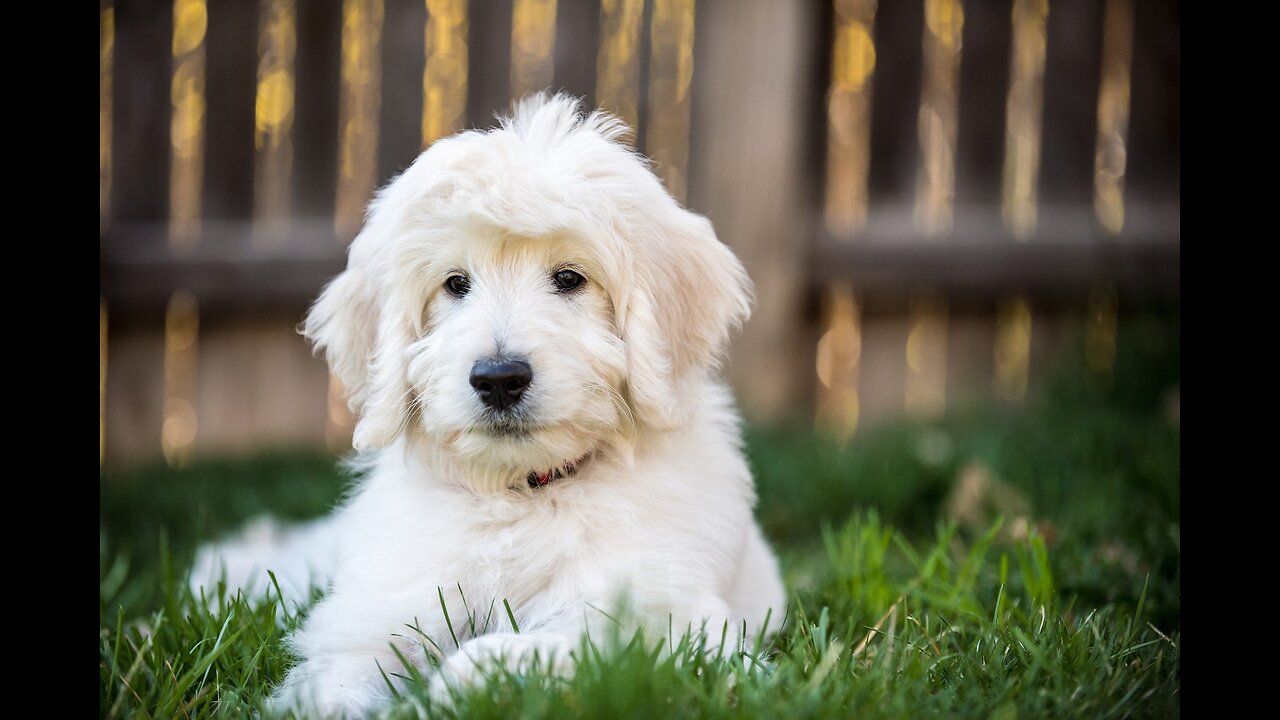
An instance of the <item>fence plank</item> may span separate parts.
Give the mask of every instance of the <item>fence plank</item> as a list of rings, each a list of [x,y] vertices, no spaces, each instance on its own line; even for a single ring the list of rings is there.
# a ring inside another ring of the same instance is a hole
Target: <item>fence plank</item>
[[[188,289],[198,294],[203,308],[214,312],[232,308],[299,311],[313,300],[322,285],[345,267],[345,249],[333,240],[333,224],[329,218],[295,219],[286,235],[276,237],[257,235],[250,223],[206,223],[203,242],[186,258],[175,258],[156,242],[164,237],[164,225],[114,225],[105,237],[100,272],[103,295],[118,313],[156,314],[175,290]]]
[[[1180,3],[1157,0],[1135,0],[1130,116],[1130,127],[1127,152],[1128,164],[1126,194],[1129,204],[1164,201],[1178,202],[1180,195]]]
[[[555,80],[555,53],[558,0],[514,0],[511,33],[511,61],[509,91],[511,100],[515,101],[531,93],[542,91],[552,87]]]
[[[808,43],[827,9],[806,4],[751,0],[742,2],[701,4],[696,50],[690,172],[690,207],[711,217],[719,236],[743,261],[757,288],[754,314],[735,343],[728,372],[750,417],[782,417],[801,412],[796,398],[808,398],[812,390],[814,330],[797,320],[803,316],[805,269],[796,259],[804,255],[816,209],[812,181],[809,159],[809,112],[820,113],[824,87],[818,67],[830,61],[810,51]]]
[[[293,127],[296,115],[296,78],[297,16],[295,0],[259,0],[258,39],[256,85],[254,99],[254,174],[253,187],[255,223],[259,226],[287,226],[291,221],[293,160]]]
[[[385,20],[382,38],[382,101],[378,120],[380,132],[377,154],[377,186],[385,185],[389,179],[403,171],[422,149],[423,75],[425,55],[426,4],[421,0],[388,0],[385,9]]]
[[[637,134],[640,126],[641,53],[643,42],[644,0],[602,0],[601,4],[595,91],[592,96],[594,103],[622,118]]]
[[[201,336],[197,393],[200,399],[200,429],[195,448],[200,453],[228,452],[256,445],[283,447],[322,445],[325,431],[327,367],[323,358],[313,356],[305,340],[296,332],[295,323],[287,316],[228,319],[206,327]]]
[[[878,3],[876,19],[877,59],[877,74],[871,110],[871,146],[869,176],[869,222],[873,221],[879,205],[885,202],[896,203],[914,197],[918,158],[918,145],[915,119],[919,109],[922,70],[923,2],[919,1]]]
[[[206,0],[174,0],[173,8],[172,75],[169,94],[171,107],[170,137],[169,201],[168,216],[170,246],[176,254],[188,252],[199,243],[203,208],[207,106],[206,84],[208,27]]]
[[[114,222],[164,219],[168,213],[169,139],[170,106],[169,101],[172,13],[171,3],[160,0],[139,0],[123,4],[115,9],[116,36],[114,114],[115,118],[113,206],[110,214]]]
[[[113,316],[113,327],[108,338],[108,351],[111,367],[106,379],[106,443],[105,460],[108,465],[151,459],[160,455],[160,442],[163,413],[164,378],[163,370],[164,338],[162,323],[156,322],[128,331],[121,331]]]
[[[1068,297],[1084,295],[1098,281],[1111,281],[1128,293],[1156,303],[1177,303],[1179,290],[1179,248],[1176,224],[1170,229],[1128,233],[1118,241],[1104,241],[1087,230],[1075,233],[1070,226],[1056,233],[1045,233],[1032,243],[1015,243],[997,236],[963,235],[939,244],[920,239],[910,231],[869,235],[866,243],[844,243],[835,238],[820,239],[809,267],[813,287],[836,278],[850,278],[861,293],[901,305],[901,297],[914,288],[935,287],[948,293],[991,299],[1016,288],[1058,304]],[[1087,208],[1076,214],[1088,218]]]
[[[208,7],[206,95],[206,146],[202,202],[204,219],[243,220],[253,216],[255,184],[254,171],[255,152],[254,147],[255,106],[258,24],[257,2],[211,2]]]
[[[853,240],[866,222],[868,165],[870,152],[870,109],[877,52],[874,42],[875,2],[871,0],[844,0],[835,3],[834,32],[830,65],[831,79],[827,96],[827,144],[825,196],[823,206],[825,228],[830,233]]]
[[[1093,166],[1096,141],[1096,108],[1101,60],[1102,0],[1079,0],[1053,3],[1047,21],[1047,51],[1044,82],[1044,100],[1041,187],[1040,195],[1043,203],[1069,203],[1092,207],[1093,191]]]
[[[296,54],[296,73],[294,143],[294,212],[301,217],[332,217],[335,208],[338,140],[338,97],[342,17],[342,0],[306,0],[297,4],[298,43]],[[318,233],[311,239],[318,244],[336,246],[341,243],[331,228]]]
[[[690,122],[695,46],[696,0],[654,0],[650,34],[650,59],[648,83],[648,105],[645,122],[644,152],[652,159],[654,172],[661,178],[667,190],[679,201],[686,202],[688,189]]]
[[[343,0],[342,46],[340,84],[337,189],[334,214],[335,232],[345,241],[352,240],[363,224],[364,211],[378,184],[378,155],[382,76],[381,39],[385,22],[384,0]]]
[[[984,2],[979,0],[965,3],[963,48],[964,58],[960,68],[958,107],[959,125],[956,143],[956,175],[955,200],[957,206],[976,205],[996,206],[1001,202],[1002,165],[1006,152],[1006,110],[1008,102],[1011,43],[1011,15],[1009,2]],[[954,218],[958,223],[971,216],[961,213]]]
[[[421,147],[425,148],[435,141],[465,127],[471,72],[469,53],[471,30],[469,19],[469,3],[465,0],[428,0],[427,4],[429,16],[425,30],[424,47],[425,61],[422,80],[423,96],[421,127]]]
[[[509,69],[512,55],[511,34],[513,9],[511,0],[492,0],[488,2],[471,2],[469,10],[471,15],[470,22],[471,42],[469,46],[470,94],[467,115],[469,127],[489,127],[496,112],[505,112],[510,107],[509,84]]]
[[[556,41],[554,51],[555,73],[554,87],[585,99],[588,107],[596,107],[597,101],[595,96],[596,76],[596,62],[600,45],[600,20],[601,0],[559,0],[556,21]]]

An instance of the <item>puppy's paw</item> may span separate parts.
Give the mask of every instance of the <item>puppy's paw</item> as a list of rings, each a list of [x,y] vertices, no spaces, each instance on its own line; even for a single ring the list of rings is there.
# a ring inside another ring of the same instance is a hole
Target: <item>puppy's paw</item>
[[[487,674],[502,667],[513,672],[526,673],[538,666],[547,668],[558,674],[566,674],[573,668],[567,638],[557,635],[499,633],[476,638],[464,643],[461,648],[447,659],[430,681],[429,692],[432,701],[448,707],[455,693],[484,684]]]
[[[362,672],[342,672],[337,669],[317,670],[312,663],[305,662],[292,670],[284,681],[271,696],[266,707],[270,717],[325,718],[343,719],[369,717],[390,702],[391,698],[385,683]]]
[[[469,655],[466,651],[475,641],[464,644],[462,648],[447,659],[430,679],[428,687],[428,693],[432,703],[444,707],[451,707],[454,694],[484,683],[484,671],[480,664],[489,660],[488,656],[474,651]]]

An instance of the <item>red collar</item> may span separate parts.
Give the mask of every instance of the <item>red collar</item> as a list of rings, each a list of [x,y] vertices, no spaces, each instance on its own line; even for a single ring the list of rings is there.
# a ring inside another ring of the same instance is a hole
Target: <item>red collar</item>
[[[553,481],[575,474],[578,468],[588,460],[590,452],[578,459],[566,462],[562,465],[545,472],[530,472],[526,479],[529,487],[535,489],[547,485]]]

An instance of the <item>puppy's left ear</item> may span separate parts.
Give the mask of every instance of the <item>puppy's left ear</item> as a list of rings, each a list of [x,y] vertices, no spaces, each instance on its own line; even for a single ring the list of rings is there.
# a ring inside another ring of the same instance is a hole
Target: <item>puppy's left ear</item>
[[[628,383],[632,404],[642,422],[658,429],[677,429],[688,421],[688,407],[694,403],[699,383],[718,370],[732,334],[749,318],[753,298],[750,279],[738,258],[716,236],[710,220],[679,207],[672,201],[650,236],[635,244],[634,276],[627,303],[622,333],[628,360]]]

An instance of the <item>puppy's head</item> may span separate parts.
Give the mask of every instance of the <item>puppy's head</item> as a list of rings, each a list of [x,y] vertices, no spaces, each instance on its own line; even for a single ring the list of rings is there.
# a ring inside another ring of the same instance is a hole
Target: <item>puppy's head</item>
[[[615,118],[599,113],[583,116],[573,98],[538,96],[525,101],[494,131],[466,132],[435,143],[374,199],[363,230],[351,245],[347,269],[327,286],[305,320],[304,332],[325,353],[359,419],[355,431],[356,448],[384,447],[401,436],[439,449],[472,486],[496,489],[520,482],[531,470],[555,468],[596,451],[632,444],[646,432],[677,429],[687,422],[699,385],[716,369],[731,333],[750,313],[750,284],[741,263],[716,237],[709,221],[678,206],[639,156],[618,141],[628,129]]]

